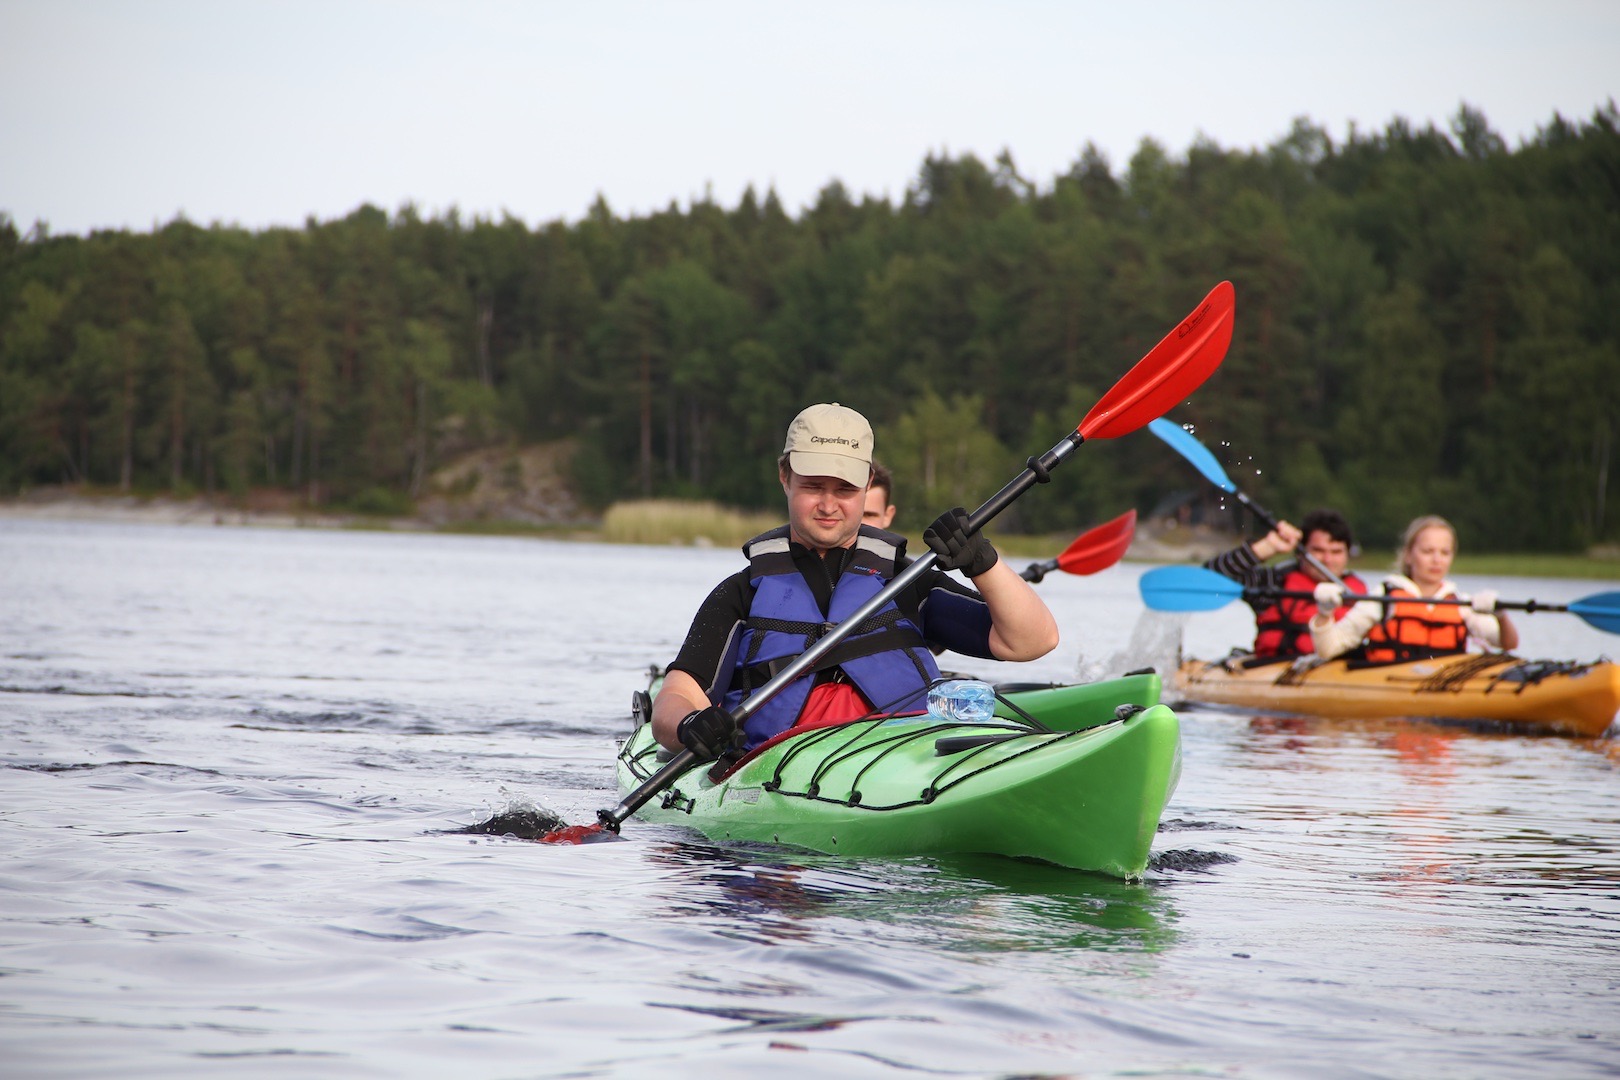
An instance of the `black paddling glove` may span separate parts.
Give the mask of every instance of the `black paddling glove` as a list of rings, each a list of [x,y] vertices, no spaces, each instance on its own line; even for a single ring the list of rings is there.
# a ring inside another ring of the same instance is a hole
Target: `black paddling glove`
[[[970,579],[980,576],[995,565],[999,557],[991,543],[981,532],[968,534],[969,515],[962,507],[956,507],[940,516],[923,534],[924,543],[938,556],[937,565],[946,570],[959,570]]]
[[[712,760],[733,746],[739,733],[738,725],[729,712],[721,707],[712,705],[702,710],[691,712],[680,721],[677,727],[677,736],[682,744],[703,760]]]

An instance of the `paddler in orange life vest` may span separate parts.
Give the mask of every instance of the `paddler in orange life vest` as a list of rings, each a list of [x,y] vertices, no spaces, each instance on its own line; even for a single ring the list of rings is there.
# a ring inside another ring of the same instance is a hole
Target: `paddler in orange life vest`
[[[1326,579],[1307,563],[1297,559],[1270,566],[1264,564],[1277,555],[1295,551],[1302,541],[1307,552],[1346,583],[1353,593],[1367,593],[1364,581],[1346,570],[1354,538],[1348,521],[1334,509],[1319,509],[1307,514],[1298,528],[1283,520],[1263,538],[1237,547],[1207,561],[1204,566],[1255,591],[1248,600],[1256,614],[1257,634],[1252,651],[1258,657],[1295,657],[1313,652],[1310,621],[1317,612],[1316,601],[1303,598],[1276,598],[1273,594],[1281,591],[1310,593]]]
[[[1416,518],[1406,529],[1398,555],[1399,572],[1385,577],[1382,593],[1400,599],[1390,604],[1361,601],[1344,613],[1342,592],[1329,583],[1315,587],[1319,610],[1337,616],[1334,620],[1319,615],[1310,625],[1316,652],[1327,659],[1341,655],[1365,643],[1361,656],[1372,662],[1397,662],[1476,651],[1482,646],[1510,650],[1518,646],[1518,631],[1505,614],[1496,612],[1497,593],[1482,589],[1470,598],[1462,595],[1447,577],[1456,551],[1456,530],[1443,518],[1432,515]],[[1469,604],[1434,604],[1426,601],[1449,598],[1467,600]]]
[[[1056,620],[1028,583],[1005,563],[982,532],[967,532],[968,513],[959,506],[941,515],[922,535],[937,561],[822,657],[818,663],[756,707],[739,732],[733,713],[835,625],[841,625],[909,565],[905,538],[861,521],[874,471],[872,428],[861,414],[836,402],[807,407],[791,422],[777,469],[787,508],[787,524],[750,539],[742,549],[748,564],[718,584],[703,602],[652,706],[653,734],[666,749],[690,749],[703,760],[753,749],[789,730],[836,723],[875,713],[922,712],[929,684],[940,676],[933,653],[940,649],[986,659],[1028,661],[1049,653],[1059,641]],[[971,583],[956,582],[947,571],[957,571]]]

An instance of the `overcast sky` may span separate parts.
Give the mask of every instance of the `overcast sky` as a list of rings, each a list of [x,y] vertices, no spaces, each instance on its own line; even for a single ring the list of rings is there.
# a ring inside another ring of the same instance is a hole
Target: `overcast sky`
[[[177,217],[258,228],[340,217],[367,201],[392,213],[411,201],[427,216],[458,206],[464,217],[513,215],[530,225],[580,218],[600,193],[618,215],[643,214],[704,196],[733,207],[746,187],[773,188],[794,215],[834,178],[853,191],[901,199],[928,153],[1012,154],[1022,174],[1046,189],[1094,141],[1120,172],[1144,136],[1180,156],[1200,134],[1229,149],[1269,146],[1305,115],[1342,141],[1351,126],[1380,131],[1393,117],[1443,127],[1466,101],[1514,146],[1558,113],[1581,121],[1620,92],[1620,4],[1609,0],[1360,0],[1160,0],[1148,3],[1025,0],[790,3],[756,0],[0,0],[0,208],[24,231],[43,220],[56,235],[112,226],[145,231]]]

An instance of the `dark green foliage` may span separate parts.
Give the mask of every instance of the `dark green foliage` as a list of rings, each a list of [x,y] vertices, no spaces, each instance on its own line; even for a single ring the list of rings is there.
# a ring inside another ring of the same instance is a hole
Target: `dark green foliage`
[[[1530,142],[1510,149],[1475,108],[1462,107],[1446,132],[1401,122],[1338,142],[1304,118],[1269,149],[1233,152],[1200,140],[1180,159],[1146,139],[1118,174],[1092,145],[1047,186],[1021,176],[1012,158],[928,156],[902,202],[855,198],[835,181],[795,220],[770,192],[622,220],[601,200],[577,224],[423,218],[364,205],[340,220],[256,233],[177,220],[149,234],[24,235],[0,213],[0,485],[10,492],[45,482],[237,493],[264,486],[294,489],[306,500],[390,513],[411,506],[435,468],[459,452],[497,443],[573,438],[578,491],[594,504],[643,495],[705,497],[744,507],[778,504],[775,459],[788,418],[812,400],[838,400],[866,411],[879,433],[878,455],[894,466],[904,527],[919,528],[952,501],[972,506],[1065,431],[1219,279],[1232,279],[1239,304],[1234,343],[1223,369],[1173,418],[1192,425],[1248,492],[1291,518],[1324,503],[1348,512],[1369,551],[1385,548],[1412,514],[1438,511],[1458,521],[1467,549],[1575,549],[1620,538],[1620,118],[1611,104],[1581,123],[1556,117]],[[1072,532],[1198,483],[1156,440],[1134,437],[1087,447],[997,527]]]
[[[382,516],[393,516],[409,514],[414,508],[412,501],[402,493],[391,489],[380,487],[371,487],[362,491],[347,501],[346,508],[360,514]]]

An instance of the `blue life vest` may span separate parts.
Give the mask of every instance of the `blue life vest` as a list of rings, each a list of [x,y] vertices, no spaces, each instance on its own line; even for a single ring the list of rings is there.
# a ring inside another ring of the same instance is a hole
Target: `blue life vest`
[[[878,593],[895,575],[904,540],[896,535],[863,525],[832,592],[828,613],[823,617],[814,594],[793,560],[787,525],[753,538],[742,548],[749,559],[753,597],[736,653],[730,685],[721,705],[733,710],[755,690]],[[765,703],[745,721],[746,747],[751,748],[790,728],[800,716],[818,673],[837,669],[875,708],[887,711],[921,711],[927,688],[940,672],[919,628],[891,601],[836,646],[811,669]]]

